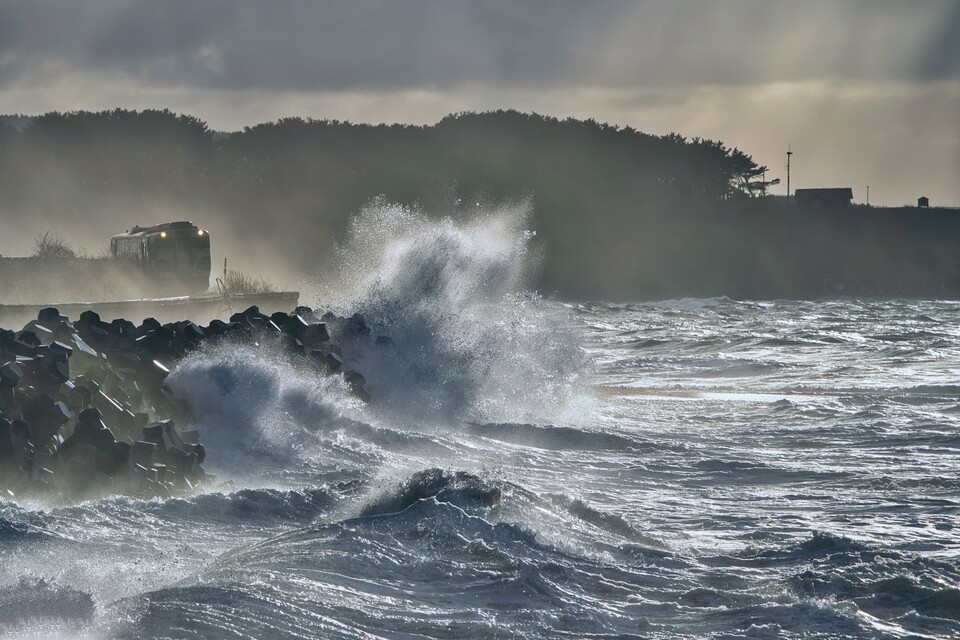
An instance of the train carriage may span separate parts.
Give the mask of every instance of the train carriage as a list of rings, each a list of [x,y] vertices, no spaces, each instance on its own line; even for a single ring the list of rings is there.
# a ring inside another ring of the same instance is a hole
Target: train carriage
[[[113,236],[110,241],[111,253],[114,258],[131,262],[156,285],[157,290],[169,295],[191,294],[206,291],[209,287],[211,265],[209,233],[188,221],[179,221],[160,224],[148,227],[135,226],[127,232]]]

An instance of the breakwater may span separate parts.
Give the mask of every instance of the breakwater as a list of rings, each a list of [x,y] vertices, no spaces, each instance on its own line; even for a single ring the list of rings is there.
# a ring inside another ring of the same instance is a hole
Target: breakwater
[[[55,308],[45,308],[19,331],[0,330],[0,477],[8,497],[42,492],[70,500],[120,493],[143,497],[166,497],[190,492],[215,480],[201,467],[207,454],[197,431],[179,429],[177,424],[191,416],[191,405],[166,385],[166,378],[182,357],[211,343],[229,340],[257,348],[285,352],[293,366],[309,369],[317,375],[342,375],[355,396],[369,402],[364,377],[345,364],[340,347],[331,340],[330,324],[352,338],[369,336],[369,329],[360,315],[344,320],[330,314],[321,322],[308,307],[300,307],[293,313],[277,312],[267,317],[255,305],[230,317],[230,321],[215,320],[204,326],[188,321],[163,324],[151,318],[137,324],[121,318],[106,322],[94,311],[84,311],[74,323]]]

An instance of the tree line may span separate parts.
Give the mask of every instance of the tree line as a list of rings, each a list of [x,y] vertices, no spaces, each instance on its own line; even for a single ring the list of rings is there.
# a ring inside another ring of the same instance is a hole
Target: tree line
[[[453,217],[475,215],[475,203],[493,204],[528,199],[532,204],[532,226],[546,260],[536,287],[568,297],[612,299],[764,292],[757,270],[767,271],[769,282],[788,282],[810,289],[823,275],[816,260],[798,249],[808,241],[812,254],[821,251],[831,223],[799,222],[787,205],[765,197],[764,170],[746,153],[721,141],[646,133],[590,120],[562,119],[514,111],[453,114],[430,126],[374,125],[291,117],[229,133],[217,133],[197,117],[160,110],[114,110],[97,112],[52,112],[34,118],[19,129],[0,125],[0,218],[6,223],[35,215],[66,235],[78,227],[92,226],[105,238],[129,226],[173,219],[214,220],[213,233],[225,243],[248,236],[279,247],[291,268],[305,272],[344,230],[351,215],[374,198],[417,206],[428,213]]]
[[[587,260],[614,251],[621,252],[628,269],[650,234],[643,223],[673,211],[702,209],[715,203],[745,198],[763,169],[743,152],[717,141],[671,135],[659,136],[589,120],[561,119],[514,111],[451,114],[433,126],[375,125],[292,117],[220,135],[199,118],[163,110],[114,110],[97,112],[52,112],[34,118],[20,130],[0,127],[0,206],[8,216],[39,209],[47,220],[66,226],[99,222],[115,206],[159,208],[158,201],[188,218],[208,209],[223,212],[237,234],[270,232],[295,255],[314,256],[343,230],[350,215],[376,196],[446,215],[471,215],[464,203],[491,203],[530,198],[534,211],[531,223],[542,239],[548,259],[541,284],[559,291],[585,293],[595,275]]]

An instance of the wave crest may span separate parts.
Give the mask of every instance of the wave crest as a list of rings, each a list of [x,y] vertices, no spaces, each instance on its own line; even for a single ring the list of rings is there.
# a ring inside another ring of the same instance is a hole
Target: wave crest
[[[418,211],[377,200],[358,214],[337,254],[339,279],[330,296],[334,311],[345,316],[359,312],[376,335],[389,336],[391,346],[357,350],[357,367],[367,378],[378,404],[396,415],[438,421],[450,419],[489,420],[522,418],[530,414],[542,420],[544,407],[564,406],[585,364],[572,316],[564,306],[547,302],[524,288],[537,257],[531,245],[533,233],[525,230],[529,206],[503,207],[465,222],[450,218],[432,219]]]

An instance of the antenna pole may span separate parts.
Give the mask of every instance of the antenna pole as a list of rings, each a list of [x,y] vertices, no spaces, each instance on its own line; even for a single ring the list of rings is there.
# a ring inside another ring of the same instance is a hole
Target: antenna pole
[[[866,206],[870,207],[869,206],[869,192],[870,188],[868,184],[866,187]]]
[[[791,178],[790,175],[791,161],[791,157],[793,153],[790,145],[788,145],[787,158],[786,170],[787,174],[787,197],[789,198],[791,194],[790,183]]]

